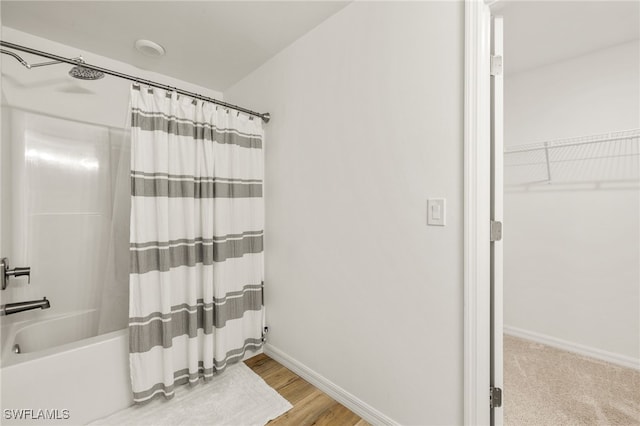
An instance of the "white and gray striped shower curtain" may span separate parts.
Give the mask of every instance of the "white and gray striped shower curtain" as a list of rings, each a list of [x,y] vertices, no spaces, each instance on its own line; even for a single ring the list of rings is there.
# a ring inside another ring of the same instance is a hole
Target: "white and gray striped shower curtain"
[[[211,104],[157,89],[152,90],[133,85],[131,92],[132,142],[131,157],[130,301],[129,316],[131,377],[135,403],[143,403],[161,394],[171,399],[176,385],[209,379],[228,365],[241,359],[247,349],[258,349],[262,344],[263,226],[264,216],[262,193],[263,171],[262,139],[262,121]]]

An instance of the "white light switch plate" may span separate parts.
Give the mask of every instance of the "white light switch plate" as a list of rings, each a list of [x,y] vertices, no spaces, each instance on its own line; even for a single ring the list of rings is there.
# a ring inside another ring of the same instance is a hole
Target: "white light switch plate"
[[[435,226],[446,226],[446,199],[442,198],[435,198],[433,199],[427,199],[427,224]]]

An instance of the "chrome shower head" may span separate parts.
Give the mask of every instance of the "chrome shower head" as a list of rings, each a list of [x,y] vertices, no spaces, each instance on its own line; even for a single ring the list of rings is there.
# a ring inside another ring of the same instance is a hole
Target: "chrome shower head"
[[[78,56],[80,57],[74,59],[78,64],[71,69],[68,74],[72,77],[77,79],[86,80],[95,80],[100,79],[104,77],[104,73],[84,66],[85,62],[83,56]]]
[[[99,71],[84,67],[78,64],[69,71],[69,75],[72,77],[83,80],[95,80],[100,79],[104,77],[104,73]]]
[[[78,79],[87,80],[96,80],[104,77],[104,73],[90,68],[84,67],[85,62],[82,56],[80,56],[71,60],[78,64],[69,71],[70,76]],[[45,66],[59,64],[64,61],[56,60],[46,62],[31,64],[28,63],[18,55],[11,51],[3,49],[0,49],[0,53],[10,55],[20,62],[25,67],[28,69]],[[66,59],[64,62],[68,62]]]

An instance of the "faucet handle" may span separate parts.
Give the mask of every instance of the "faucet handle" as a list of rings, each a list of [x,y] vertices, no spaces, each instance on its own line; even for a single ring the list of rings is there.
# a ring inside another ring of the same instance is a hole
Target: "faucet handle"
[[[30,267],[14,267],[13,269],[7,270],[5,271],[6,275],[11,276],[17,277],[22,276],[27,276],[28,278],[28,283],[30,283]]]
[[[28,283],[30,283],[30,267],[16,267],[10,270],[8,258],[2,258],[0,261],[0,274],[1,288],[2,290],[6,289],[9,277],[13,276],[15,277],[24,276],[28,276]]]

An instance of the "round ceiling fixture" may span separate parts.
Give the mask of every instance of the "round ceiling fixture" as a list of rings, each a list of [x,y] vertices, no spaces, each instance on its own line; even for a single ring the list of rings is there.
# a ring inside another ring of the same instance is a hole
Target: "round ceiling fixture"
[[[137,50],[147,56],[155,57],[159,57],[165,55],[165,49],[158,44],[152,41],[144,39],[140,39],[135,42],[135,46]]]

